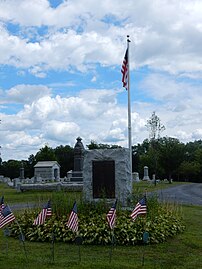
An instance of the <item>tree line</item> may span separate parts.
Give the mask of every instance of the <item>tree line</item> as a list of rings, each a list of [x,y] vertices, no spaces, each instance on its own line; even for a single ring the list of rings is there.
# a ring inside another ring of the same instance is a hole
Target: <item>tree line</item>
[[[144,166],[148,166],[150,179],[154,173],[156,178],[161,180],[166,178],[170,181],[172,179],[176,181],[181,181],[202,182],[202,140],[198,140],[193,142],[189,142],[185,144],[179,141],[178,139],[170,137],[158,137],[156,138],[146,139],[140,144],[134,145],[132,148],[133,155],[132,162],[132,168],[133,172],[139,172],[140,179],[143,177]],[[0,160],[0,175],[7,177],[14,178],[19,177],[19,172],[21,167],[24,167],[24,172],[25,176],[30,178],[34,176],[34,165],[39,161],[56,161],[61,165],[60,176],[64,178],[69,170],[73,170],[74,164],[74,148],[68,145],[61,145],[55,148],[54,149],[46,145],[34,155],[33,154],[29,156],[28,160],[12,160],[4,161]],[[89,145],[86,145],[89,150],[93,149],[114,148],[121,148],[117,145],[100,144],[92,140]]]

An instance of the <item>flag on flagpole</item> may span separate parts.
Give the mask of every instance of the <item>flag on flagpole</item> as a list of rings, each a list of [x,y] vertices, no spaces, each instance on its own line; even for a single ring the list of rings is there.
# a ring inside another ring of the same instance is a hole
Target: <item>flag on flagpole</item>
[[[4,204],[4,196],[2,196],[0,202],[0,212],[4,209],[5,205]]]
[[[107,221],[109,225],[110,229],[113,229],[115,225],[116,217],[116,208],[117,200],[116,200],[113,206],[112,206],[107,214]]]
[[[6,225],[10,223],[15,220],[15,216],[14,215],[10,209],[9,206],[6,205],[2,210],[0,216],[0,228],[2,228]]]
[[[131,218],[134,220],[136,219],[138,215],[142,214],[146,214],[147,212],[146,197],[143,197],[136,205],[134,209],[131,214]]]
[[[127,47],[126,52],[123,60],[121,72],[122,72],[122,79],[123,87],[125,87],[127,91],[128,87],[128,77],[129,73],[128,58],[128,49]]]
[[[52,210],[51,208],[50,199],[47,204],[44,207],[37,217],[34,221],[33,225],[40,225],[44,224],[45,221],[48,216],[49,218],[52,214]]]
[[[75,201],[69,217],[67,224],[66,224],[70,230],[71,229],[73,232],[77,232],[78,230],[78,218],[77,209],[77,205]]]

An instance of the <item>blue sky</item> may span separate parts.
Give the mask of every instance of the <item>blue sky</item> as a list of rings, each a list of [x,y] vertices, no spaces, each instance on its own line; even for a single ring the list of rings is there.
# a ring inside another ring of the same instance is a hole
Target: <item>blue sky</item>
[[[0,2],[0,115],[1,123],[0,128],[1,156],[3,160],[14,159],[28,159],[30,154],[34,154],[45,145],[53,147],[66,144],[74,146],[77,136],[82,137],[84,146],[93,140],[99,143],[118,144],[127,148],[128,135],[127,130],[127,91],[122,87],[121,78],[121,67],[126,48],[126,36],[130,34],[130,64],[131,92],[132,144],[142,143],[143,139],[150,138],[146,125],[154,110],[166,129],[161,135],[174,137],[185,143],[191,141],[201,139],[202,135],[202,99],[201,95],[202,75],[202,1],[185,0],[174,1],[164,0],[134,0],[104,0],[99,3],[92,0],[50,0],[6,0]]]

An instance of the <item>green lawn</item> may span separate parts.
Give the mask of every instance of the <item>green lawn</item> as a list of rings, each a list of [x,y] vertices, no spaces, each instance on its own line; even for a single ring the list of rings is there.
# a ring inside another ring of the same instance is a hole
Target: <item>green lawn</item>
[[[20,192],[17,192],[16,189],[11,188],[5,184],[1,183],[0,184],[0,197],[3,196],[4,196],[4,202],[10,206],[12,207],[13,204],[19,203],[23,203],[28,205],[31,203],[35,203],[36,205],[40,205],[45,202],[47,202],[48,199],[51,199],[52,195],[56,193],[57,192],[49,191],[40,191],[36,190]],[[73,199],[79,199],[81,196],[81,192],[68,192],[68,197],[72,198]]]
[[[40,268],[44,269],[49,268],[94,268],[98,269],[111,268],[120,269],[124,268],[171,269],[192,269],[201,268],[202,262],[201,250],[202,248],[202,229],[201,224],[202,206],[182,206],[182,211],[187,229],[184,232],[164,243],[156,245],[138,246],[114,246],[110,263],[110,246],[80,246],[81,261],[79,261],[79,246],[62,243],[55,243],[55,254],[53,262],[52,247],[51,243],[41,243],[24,241],[27,255],[27,260],[25,255],[22,243],[19,240],[5,237],[2,228],[0,231],[0,269],[20,269],[25,268],[33,269]],[[46,199],[51,193],[36,192],[18,193],[2,184],[0,184],[0,190],[5,196],[6,202],[11,203],[31,201],[36,201],[42,197]],[[154,186],[150,186],[145,182],[141,182],[134,186],[134,190],[143,191],[146,187],[149,191],[157,188]],[[161,188],[173,186],[178,183],[168,184],[160,183],[157,187],[161,184]],[[143,264],[143,255],[144,257],[144,267]]]
[[[10,205],[17,203],[29,203],[33,202],[37,203],[41,201],[42,198],[45,202],[45,200],[49,199],[52,195],[53,192],[49,191],[39,191],[35,190],[33,191],[17,192],[16,190],[9,187],[5,184],[4,183],[0,183],[0,198],[3,194],[5,198],[5,202],[9,204]],[[145,181],[145,182],[141,181],[140,182],[134,183],[133,186],[133,192],[136,193],[143,193],[146,191],[150,192],[156,190],[163,189],[176,186],[180,184],[188,184],[190,183],[180,182],[173,182],[171,185],[167,182],[161,182],[159,183],[155,186],[153,183]],[[80,192],[76,193],[67,192],[70,197],[71,195],[79,198],[81,194]]]
[[[136,193],[143,192],[141,193],[148,192],[152,192],[152,191],[164,189],[177,186],[178,185],[187,184],[191,184],[188,182],[172,182],[172,184],[171,184],[168,182],[166,182],[162,181],[156,184],[156,187],[155,184],[153,182],[147,181],[140,181],[138,182],[134,182],[133,187],[133,192]]]

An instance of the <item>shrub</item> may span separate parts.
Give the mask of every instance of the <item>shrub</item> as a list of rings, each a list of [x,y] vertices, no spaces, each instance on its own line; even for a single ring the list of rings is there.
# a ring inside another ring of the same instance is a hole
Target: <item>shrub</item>
[[[116,244],[121,245],[133,245],[142,244],[143,240],[143,234],[146,230],[149,234],[149,244],[164,242],[164,241],[180,232],[182,232],[185,228],[182,220],[179,206],[168,204],[161,204],[158,202],[156,197],[150,197],[147,202],[148,208],[147,216],[140,216],[133,222],[130,217],[131,210],[122,210],[119,205],[117,209],[117,216],[116,225],[114,229],[114,235],[116,240]],[[86,204],[82,202],[78,204],[79,228],[79,234],[83,239],[83,244],[89,244],[104,245],[111,244],[111,238],[112,234],[108,226],[106,219],[106,215],[109,208],[104,202],[96,204]],[[33,221],[37,214],[36,210],[34,211],[25,211],[24,214],[18,216],[18,220],[26,239],[32,241],[51,241],[53,234],[56,241],[73,242],[75,238],[75,234],[67,228],[66,224],[68,219],[68,215],[62,215],[58,214],[53,214],[51,218],[47,220],[44,225],[38,226],[33,226]],[[11,226],[11,231],[13,236],[19,236],[19,228],[14,222]],[[71,209],[69,208],[68,214]]]

